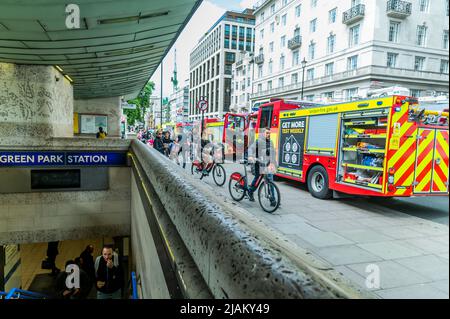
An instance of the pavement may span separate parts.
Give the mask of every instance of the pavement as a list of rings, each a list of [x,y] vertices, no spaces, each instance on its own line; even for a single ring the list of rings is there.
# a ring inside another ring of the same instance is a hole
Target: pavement
[[[356,285],[380,298],[399,299],[449,299],[449,256],[448,197],[429,198],[389,199],[351,198],[328,200],[320,200],[312,197],[303,184],[285,180],[276,182],[281,192],[281,207],[273,214],[264,213],[257,202],[245,200],[236,204],[258,218],[269,227],[277,231],[297,246],[306,250],[315,257],[336,270]],[[211,176],[203,179],[218,196],[225,197],[226,201],[233,202],[228,192],[228,182],[222,187],[217,187]],[[228,176],[235,171],[243,172],[243,165],[224,164]],[[191,169],[188,164],[186,170]]]

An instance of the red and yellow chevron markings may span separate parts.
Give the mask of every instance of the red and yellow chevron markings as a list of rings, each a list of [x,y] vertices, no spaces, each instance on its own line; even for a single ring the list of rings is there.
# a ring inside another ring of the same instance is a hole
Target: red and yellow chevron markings
[[[414,189],[415,192],[420,193],[430,192],[431,190],[433,159],[434,147],[435,129],[429,129],[419,128],[419,139],[417,152],[416,171],[416,180],[415,178],[416,185]]]
[[[449,166],[449,132],[446,130],[436,130],[436,140],[434,158],[434,166],[432,186],[432,192],[448,192]]]
[[[402,107],[402,111],[394,113],[392,117],[392,129],[391,148],[389,160],[387,168],[395,168],[395,186],[407,186],[407,188],[395,189],[394,195],[399,196],[404,195],[408,192],[410,193],[412,189],[410,187],[413,183],[414,180],[416,145],[415,133],[417,128],[414,122],[408,122],[408,107]],[[397,137],[400,141],[398,149],[396,150],[392,148],[392,139]],[[396,132],[395,125],[400,125],[400,130]]]

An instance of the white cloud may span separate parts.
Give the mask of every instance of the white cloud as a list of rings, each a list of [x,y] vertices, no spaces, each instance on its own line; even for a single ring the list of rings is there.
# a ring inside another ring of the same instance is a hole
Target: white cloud
[[[253,8],[253,6],[259,1],[257,0],[242,0],[239,4],[240,7],[245,9],[246,8]]]

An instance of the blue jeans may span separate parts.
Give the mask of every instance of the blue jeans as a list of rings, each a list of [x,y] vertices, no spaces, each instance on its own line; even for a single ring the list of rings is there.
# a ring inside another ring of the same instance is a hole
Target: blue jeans
[[[121,289],[118,289],[118,290],[112,293],[105,293],[98,291],[97,292],[97,299],[122,299]]]

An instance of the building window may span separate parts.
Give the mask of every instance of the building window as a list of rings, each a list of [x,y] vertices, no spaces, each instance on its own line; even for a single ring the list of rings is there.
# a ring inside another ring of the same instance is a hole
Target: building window
[[[257,92],[260,93],[262,92],[262,84],[258,84],[257,87]]]
[[[427,33],[427,27],[423,25],[419,25],[417,28],[417,37],[416,44],[419,46],[424,46],[426,45]]]
[[[389,32],[389,41],[392,42],[398,42],[398,39],[400,27],[400,23],[395,21],[390,21]]]
[[[443,39],[443,49],[447,49],[448,51],[449,47],[449,30],[444,30]]]
[[[313,80],[314,78],[314,68],[310,68],[312,69],[308,69],[307,72],[307,80]]]
[[[281,19],[282,25],[282,26],[286,26],[287,20],[287,14],[283,15]]]
[[[334,63],[332,62],[333,63],[329,63],[325,65],[325,76],[329,76],[333,75],[334,71]]]
[[[359,44],[360,26],[361,25],[357,25],[349,29],[349,46],[351,47]]]
[[[301,13],[301,4],[295,7],[295,13],[296,17],[300,17]]]
[[[282,88],[283,86],[284,88],[284,77],[282,77],[278,79],[278,87]]]
[[[330,35],[327,39],[327,54],[329,54],[333,53],[335,49],[335,45],[336,35],[332,34],[330,34]]]
[[[308,95],[305,97],[307,101],[314,101],[315,95],[314,94],[312,95]]]
[[[423,91],[416,89],[410,89],[411,96],[416,98],[421,97],[421,92]]]
[[[329,11],[329,23],[331,24],[336,22],[337,10],[337,8],[335,8]]]
[[[230,35],[230,25],[226,24],[225,27],[225,32],[224,30],[225,34],[225,37],[229,37]]]
[[[311,0],[311,6],[312,8],[317,7],[317,0]]]
[[[263,39],[264,37],[264,29],[260,30],[260,39]]]
[[[272,4],[270,8],[271,15],[273,15],[275,12],[275,4]]]
[[[429,0],[420,0],[419,3],[420,8],[420,12],[424,12],[427,13],[429,9]]]
[[[288,4],[288,0],[283,0],[282,2],[282,6],[286,6]]]
[[[292,65],[295,66],[299,65],[300,55],[298,50],[294,51],[293,50],[293,54]]]
[[[273,21],[270,25],[271,34],[272,33],[274,33],[275,28],[275,24]]]
[[[344,95],[346,100],[350,100],[354,99],[358,97],[358,88],[349,88],[351,89],[347,89],[344,91]]]
[[[308,49],[309,56],[309,60],[313,60],[315,57],[315,43],[311,43],[309,46],[309,51]]]
[[[284,70],[285,66],[285,56],[283,55],[281,55],[280,60],[280,70]]]
[[[281,39],[281,48],[285,47],[286,45],[286,36],[282,36]]]
[[[425,57],[416,56],[415,58],[415,62],[414,69],[416,71],[422,71],[424,68],[425,61]]]
[[[269,44],[269,52],[272,53],[274,52],[274,44],[275,43],[271,42]]]
[[[334,91],[330,91],[332,92],[324,92],[323,94],[323,98],[328,99],[333,99],[334,97]]]
[[[271,80],[267,82],[267,90],[271,90],[272,88],[272,81]]]
[[[397,65],[397,61],[398,55],[399,54],[395,53],[388,52],[387,55],[387,67],[391,68],[395,68]]]
[[[269,61],[268,66],[268,70],[270,76],[273,72],[273,62],[271,61]]]
[[[298,82],[298,75],[299,74],[295,73],[291,75],[291,84],[297,84]]]
[[[263,76],[263,69],[261,65],[258,67],[258,78],[262,78]]]
[[[261,23],[262,22],[265,20],[265,14],[263,11],[260,16]]]
[[[317,22],[317,18],[310,21],[310,33],[312,33],[316,32]]]
[[[349,57],[347,60],[347,69],[348,71],[357,69],[358,60],[358,56],[356,54],[355,56]]]
[[[440,73],[449,74],[449,60],[441,60],[440,69]]]

